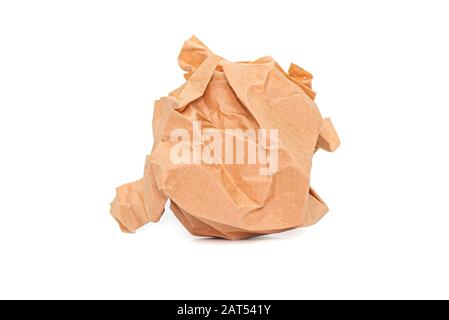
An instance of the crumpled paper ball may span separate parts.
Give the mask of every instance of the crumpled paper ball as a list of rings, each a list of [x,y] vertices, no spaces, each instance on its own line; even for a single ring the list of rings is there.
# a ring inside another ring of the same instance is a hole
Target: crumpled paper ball
[[[111,205],[111,213],[124,232],[133,232],[146,223],[159,221],[164,211],[165,202],[169,199],[172,211],[189,232],[197,236],[216,237],[235,240],[279,232],[316,223],[329,209],[309,184],[313,154],[319,149],[334,151],[340,143],[331,121],[322,117],[314,101],[315,93],[311,87],[312,75],[293,63],[287,73],[269,56],[250,62],[230,62],[216,55],[194,36],[185,42],[179,57],[179,65],[185,72],[186,83],[166,96],[155,102],[153,121],[154,143],[151,154],[147,156],[143,179],[117,187],[117,195]]]

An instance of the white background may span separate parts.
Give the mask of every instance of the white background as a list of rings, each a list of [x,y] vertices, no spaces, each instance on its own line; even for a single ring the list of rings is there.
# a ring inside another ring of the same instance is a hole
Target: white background
[[[390,298],[449,298],[448,122],[449,110],[449,26],[447,1],[133,1],[1,1],[0,11],[0,298]],[[184,82],[176,60],[183,42],[194,33],[216,53],[230,60],[247,60],[271,54],[286,69],[291,61],[314,73],[314,87],[322,115],[331,117],[343,143],[336,153],[319,152],[313,162],[312,185],[330,206],[330,213],[314,227],[238,242],[194,238],[168,211],[159,223],[148,225],[132,235],[121,233],[108,211],[118,185],[141,178],[145,155],[151,151],[152,102]]]

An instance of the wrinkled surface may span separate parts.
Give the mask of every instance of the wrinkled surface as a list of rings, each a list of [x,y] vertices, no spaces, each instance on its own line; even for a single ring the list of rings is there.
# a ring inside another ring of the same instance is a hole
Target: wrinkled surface
[[[179,56],[179,65],[185,72],[186,83],[165,97],[155,102],[153,122],[154,145],[151,154],[146,158],[144,178],[117,188],[117,195],[111,206],[111,213],[124,232],[132,232],[148,222],[157,222],[162,216],[167,199],[171,199],[171,209],[183,225],[194,235],[217,237],[235,240],[282,231],[316,223],[328,210],[326,204],[309,185],[313,153],[320,148],[332,152],[339,146],[339,140],[330,120],[322,118],[314,100],[315,94],[311,87],[312,75],[293,63],[286,74],[271,57],[265,57],[252,62],[230,62],[214,54],[196,38],[192,37],[184,45]],[[192,135],[192,121],[201,121],[202,126],[224,130],[226,128],[277,128],[279,133],[279,168],[273,175],[259,175],[258,165],[208,164],[173,164],[170,160],[170,150],[174,143],[169,140],[172,129],[184,128]]]

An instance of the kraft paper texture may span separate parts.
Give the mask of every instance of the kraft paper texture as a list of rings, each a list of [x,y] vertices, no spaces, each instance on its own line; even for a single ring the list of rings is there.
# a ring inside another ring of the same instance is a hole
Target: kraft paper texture
[[[225,238],[234,240],[283,231],[316,223],[328,211],[328,207],[309,185],[313,154],[319,149],[335,151],[341,143],[329,118],[323,119],[314,101],[315,93],[311,87],[312,75],[293,63],[287,73],[269,56],[250,62],[230,62],[216,55],[194,36],[185,42],[178,59],[180,67],[185,71],[186,83],[154,104],[153,129],[154,143],[151,154],[146,157],[143,179],[118,187],[116,197],[111,205],[111,213],[124,232],[133,232],[148,222],[158,222],[163,214],[166,201],[170,199],[171,209],[178,219],[193,235]],[[170,158],[170,152],[177,142],[170,137],[172,131],[181,128],[187,130],[192,137],[195,129],[194,121],[201,123],[202,128],[214,128],[223,132],[229,128],[253,129],[261,128],[278,130],[277,159],[278,165],[274,173],[262,175],[259,164],[207,163],[173,163]]]

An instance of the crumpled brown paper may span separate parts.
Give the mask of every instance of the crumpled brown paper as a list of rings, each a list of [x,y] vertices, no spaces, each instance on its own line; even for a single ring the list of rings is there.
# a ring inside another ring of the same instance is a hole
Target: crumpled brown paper
[[[170,198],[172,211],[181,222],[193,235],[225,238],[234,240],[283,231],[316,223],[328,210],[326,204],[309,185],[312,156],[319,148],[333,152],[339,145],[339,139],[330,120],[322,118],[314,101],[315,93],[311,87],[312,75],[295,64],[291,65],[287,73],[270,57],[265,57],[252,62],[230,62],[214,54],[195,36],[185,42],[178,59],[180,67],[185,71],[186,83],[165,97],[155,102],[153,121],[154,146],[151,153],[146,159],[143,179],[118,187],[117,194],[111,205],[111,213],[124,232],[132,232],[148,222],[158,222],[163,213],[166,200]],[[176,142],[170,139],[171,132],[179,127],[185,129],[192,135],[192,121],[200,121],[203,127],[216,128],[222,131],[228,128],[278,128],[278,168],[272,175],[259,175],[258,165],[240,164],[174,164],[170,157],[170,151]]]

